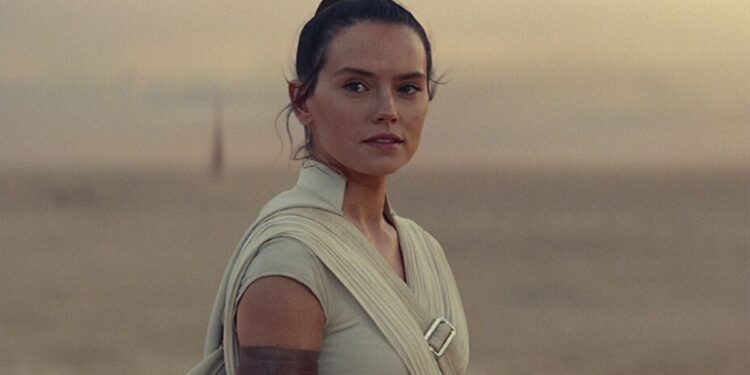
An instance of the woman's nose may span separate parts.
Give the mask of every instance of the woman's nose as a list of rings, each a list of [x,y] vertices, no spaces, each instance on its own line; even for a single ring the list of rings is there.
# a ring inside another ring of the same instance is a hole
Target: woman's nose
[[[378,106],[376,116],[376,123],[394,123],[398,121],[398,112],[396,106],[394,95],[389,92],[387,92],[380,95],[378,100]]]

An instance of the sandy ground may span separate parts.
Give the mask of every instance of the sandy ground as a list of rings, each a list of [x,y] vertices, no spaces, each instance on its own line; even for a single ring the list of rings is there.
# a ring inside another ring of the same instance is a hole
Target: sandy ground
[[[471,374],[750,374],[750,185],[748,171],[537,171],[491,170],[457,173],[410,170],[391,179],[391,197],[398,213],[418,221],[441,241],[456,272],[470,324],[472,351]],[[0,171],[0,370],[4,374],[182,374],[200,359],[205,326],[215,290],[228,256],[264,201],[294,182],[296,172],[244,171],[213,182],[203,173],[149,170],[4,171]]]

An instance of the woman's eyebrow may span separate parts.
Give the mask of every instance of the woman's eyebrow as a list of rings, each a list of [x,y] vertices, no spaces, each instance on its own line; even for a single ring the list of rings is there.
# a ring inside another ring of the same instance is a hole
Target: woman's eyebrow
[[[412,72],[400,75],[396,78],[400,80],[417,79],[427,78],[426,77],[424,73],[417,71],[414,72]]]
[[[335,72],[333,75],[350,74],[355,74],[370,77],[374,77],[375,73],[362,69],[350,67],[345,67]]]
[[[363,69],[351,67],[345,67],[333,73],[334,76],[344,74],[355,74],[367,77],[373,77],[377,75],[372,72]],[[396,79],[401,80],[420,78],[420,79],[426,77],[426,75],[419,71],[414,71],[397,76]]]

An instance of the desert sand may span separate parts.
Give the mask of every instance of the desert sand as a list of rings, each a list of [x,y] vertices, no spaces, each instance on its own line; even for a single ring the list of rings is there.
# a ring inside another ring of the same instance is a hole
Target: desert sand
[[[474,171],[433,171],[410,169],[391,178],[390,195],[397,213],[419,222],[441,241],[455,272],[468,316],[471,344],[471,374],[750,374],[750,183],[748,170],[549,170],[488,168]],[[2,374],[182,374],[200,359],[208,313],[227,258],[263,203],[275,193],[291,186],[297,176],[293,167],[273,171],[260,169],[231,172],[214,181],[203,171],[144,169],[0,170],[0,366]]]

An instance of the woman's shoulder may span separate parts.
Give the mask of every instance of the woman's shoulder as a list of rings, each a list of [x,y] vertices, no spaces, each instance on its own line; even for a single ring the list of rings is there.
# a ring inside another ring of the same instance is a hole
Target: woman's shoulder
[[[325,270],[322,263],[309,247],[299,240],[292,237],[281,236],[271,238],[264,242],[258,249],[257,253],[250,264],[249,269],[266,271],[277,270],[284,272],[291,272],[308,275],[313,275]]]
[[[271,347],[313,351],[320,351],[326,312],[325,294],[321,292],[322,286],[315,272],[315,262],[306,253],[304,247],[293,240],[280,238],[268,241],[253,260],[243,276],[241,293],[237,302],[236,323],[237,338],[241,346],[252,347]]]
[[[415,221],[411,219],[399,216],[395,216],[398,226],[401,231],[405,231],[408,235],[413,236],[419,237],[427,241],[432,245],[436,245],[439,246],[439,243],[435,237],[428,231]]]
[[[250,263],[242,277],[241,290],[245,289],[256,280],[266,277],[277,276],[289,278],[303,285],[313,293],[326,311],[328,304],[328,286],[330,282],[327,270],[317,256],[303,243],[293,238],[287,237],[275,237],[263,243],[258,250],[257,254]]]

